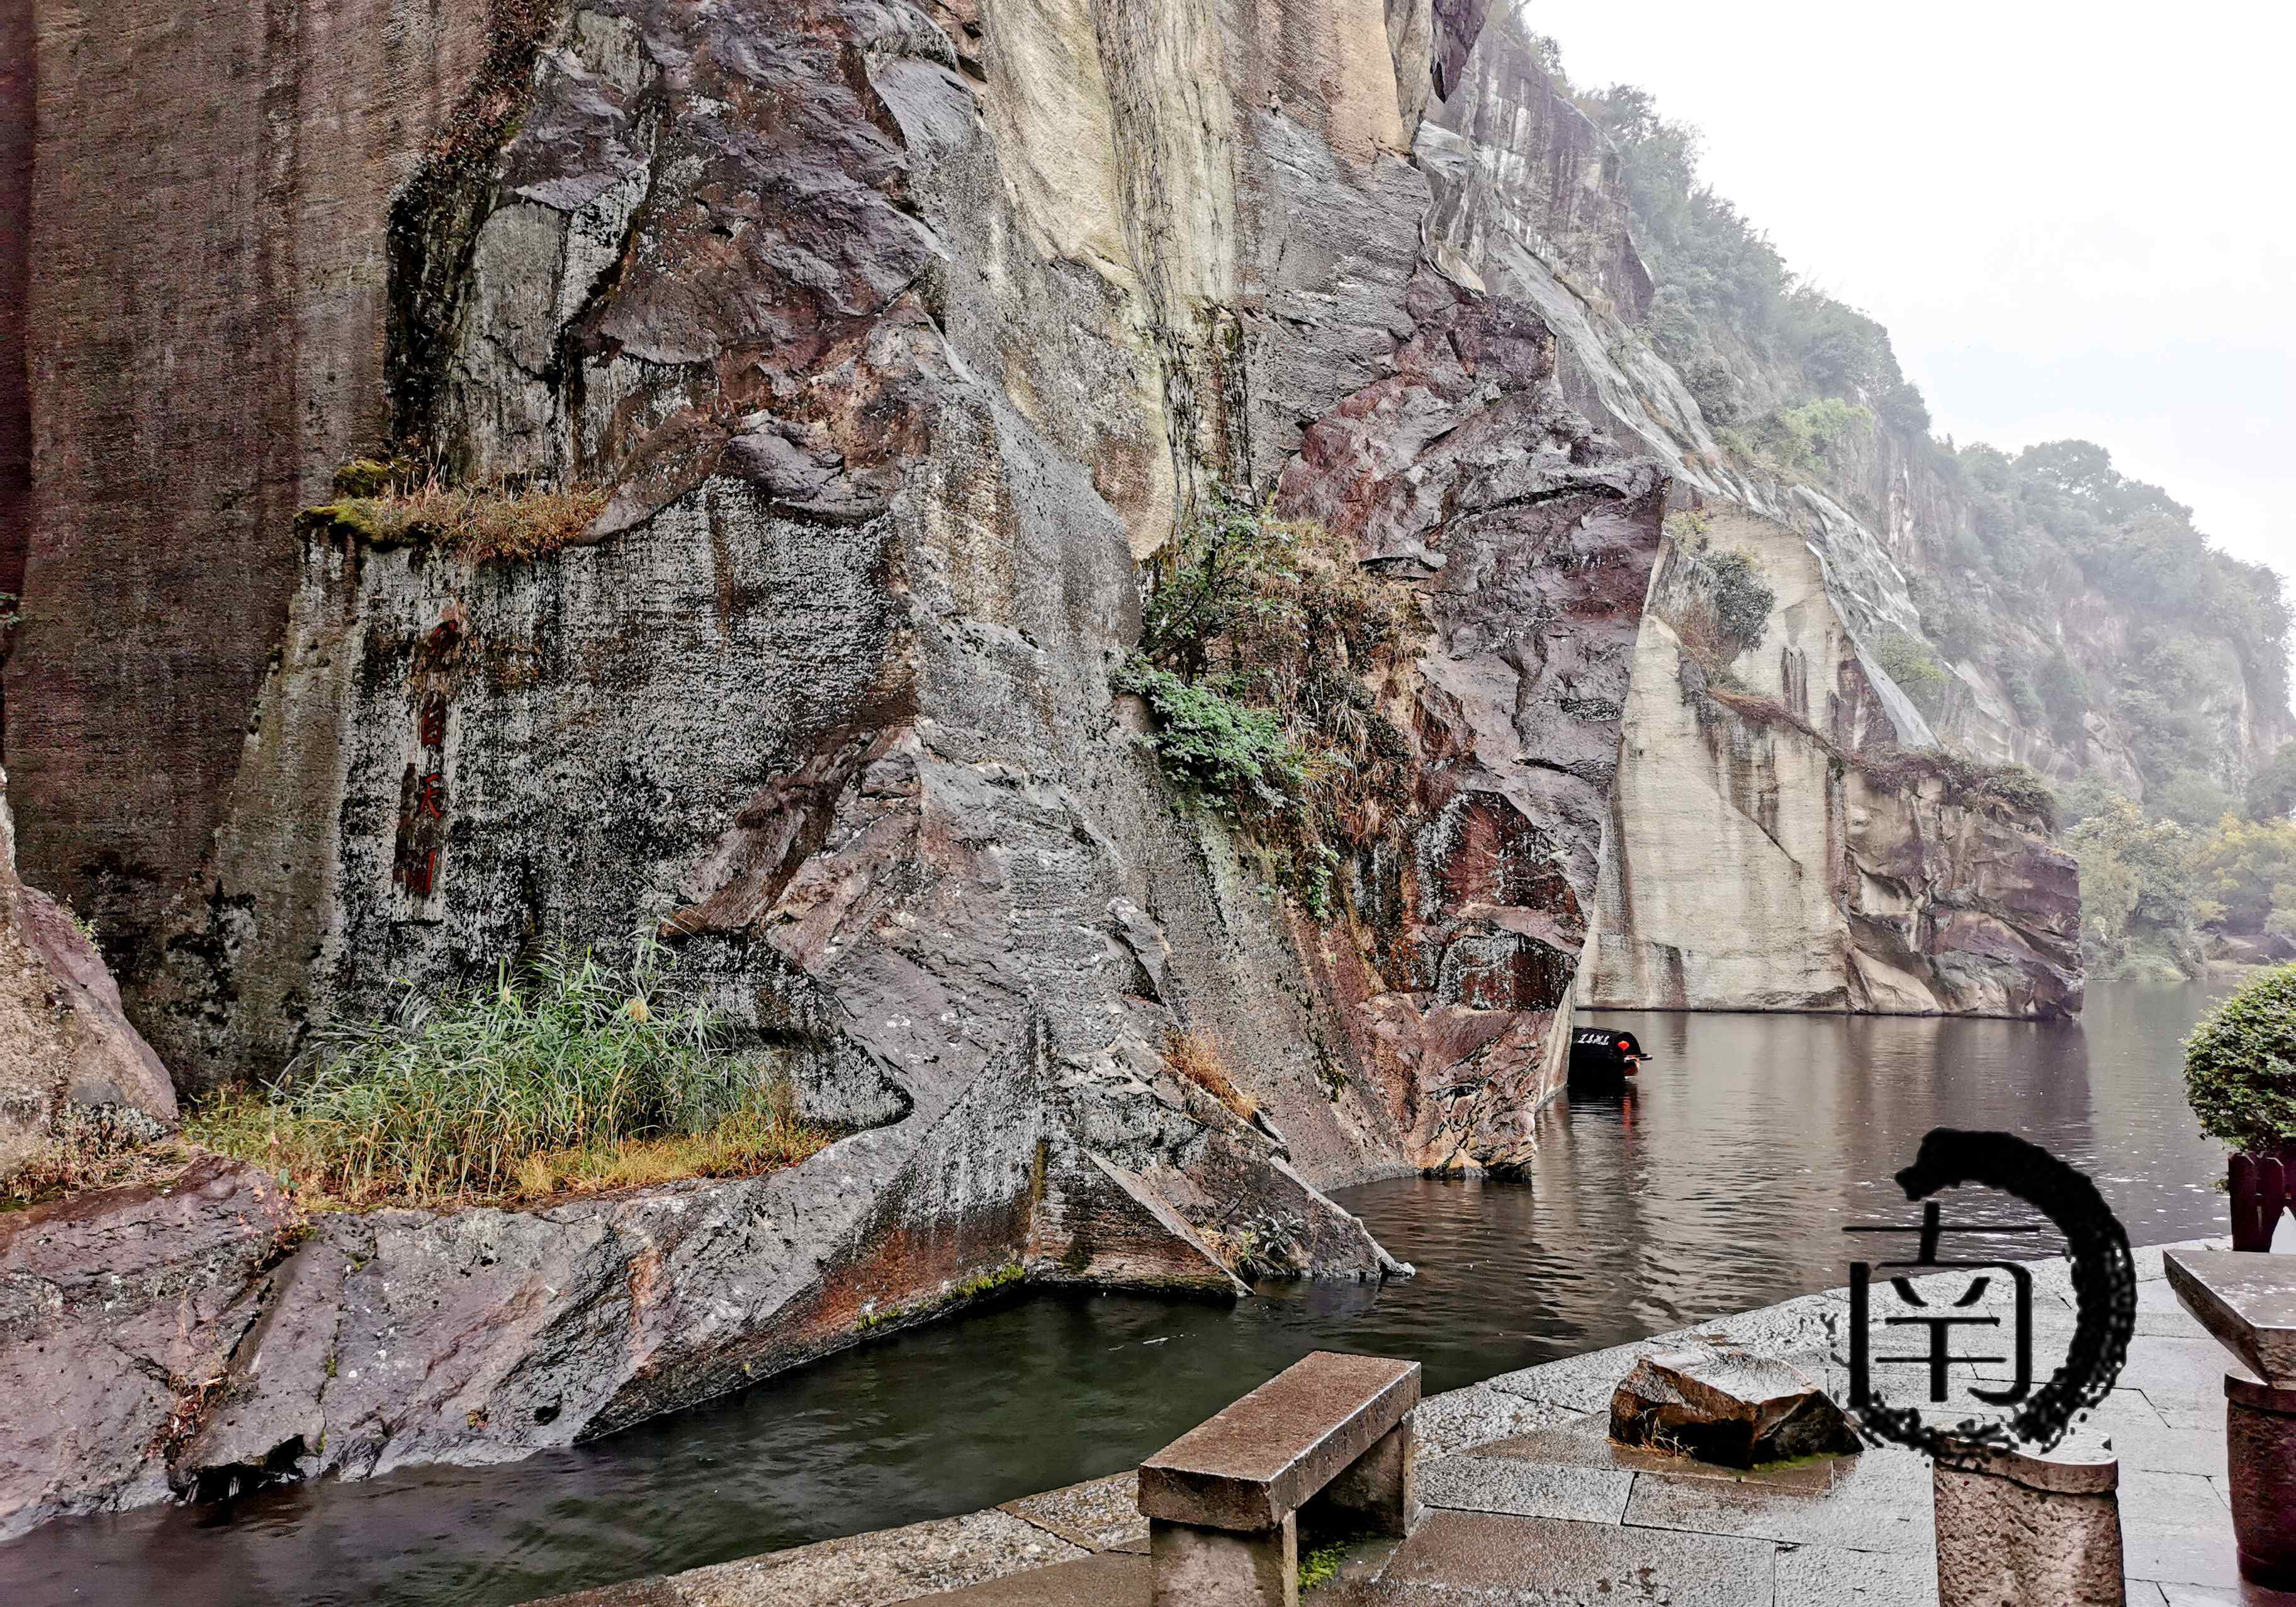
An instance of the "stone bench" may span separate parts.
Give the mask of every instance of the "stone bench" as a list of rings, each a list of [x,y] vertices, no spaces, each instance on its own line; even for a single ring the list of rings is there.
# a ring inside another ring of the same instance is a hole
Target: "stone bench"
[[[2250,1251],[2171,1250],[2163,1257],[2168,1283],[2187,1311],[2243,1364],[2226,1373],[2228,1483],[2242,1573],[2250,1582],[2284,1590],[2296,1588],[2296,1257]]]
[[[1303,1508],[1354,1530],[1406,1537],[1419,1516],[1413,1464],[1413,1414],[1422,1390],[1418,1363],[1317,1351],[1171,1444],[1140,1469],[1138,1508],[1150,1520],[1152,1578],[1155,1607],[1297,1607],[1299,1520]]]

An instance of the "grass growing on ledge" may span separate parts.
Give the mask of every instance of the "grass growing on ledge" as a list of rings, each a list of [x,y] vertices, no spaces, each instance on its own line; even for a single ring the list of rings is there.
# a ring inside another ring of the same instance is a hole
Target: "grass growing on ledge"
[[[382,545],[427,545],[475,562],[526,561],[555,551],[578,539],[603,510],[608,495],[603,488],[580,486],[565,488],[448,486],[434,478],[408,483],[393,477],[386,466],[361,462],[349,466],[338,476],[338,501],[304,511],[306,525],[336,529]]]
[[[554,952],[520,973],[503,966],[493,985],[430,998],[409,993],[396,1017],[338,1029],[266,1092],[226,1094],[192,1114],[184,1136],[203,1146],[267,1167],[314,1204],[524,1202],[689,1177],[759,1175],[807,1159],[831,1139],[794,1117],[786,1085],[764,1078],[755,1062],[732,1052],[716,1014],[676,996],[660,948],[647,943],[630,969],[611,968],[587,953]]]

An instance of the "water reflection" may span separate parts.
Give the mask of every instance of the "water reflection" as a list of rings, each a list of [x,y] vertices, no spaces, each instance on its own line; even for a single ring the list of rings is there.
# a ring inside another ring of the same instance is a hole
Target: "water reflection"
[[[1658,1056],[1630,1095],[1575,1100],[1546,1114],[1529,1186],[1400,1180],[1346,1191],[1342,1197],[1421,1276],[1380,1291],[1349,1286],[1278,1287],[1232,1308],[1119,1297],[1037,1299],[887,1341],[590,1447],[491,1470],[436,1470],[264,1495],[225,1512],[169,1509],[56,1524],[0,1551],[0,1602],[227,1603],[503,1603],[976,1507],[1127,1466],[1311,1349],[1332,1347],[1414,1357],[1434,1390],[1841,1283],[1848,1261],[1839,1228],[1904,1209],[1889,1178],[1935,1125],[2013,1129],[2090,1171],[2139,1243],[2219,1231],[2221,1154],[2198,1134],[2182,1102],[2176,1045],[2206,1002],[2199,989],[2099,989],[2083,1025],[1765,1016],[1613,1015]]]

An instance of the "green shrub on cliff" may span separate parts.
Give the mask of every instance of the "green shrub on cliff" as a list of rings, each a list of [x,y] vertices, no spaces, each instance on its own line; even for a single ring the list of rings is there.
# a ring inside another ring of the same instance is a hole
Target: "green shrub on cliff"
[[[1667,603],[1667,617],[1685,645],[1710,673],[1718,673],[1762,643],[1776,595],[1756,559],[1746,553],[1713,546],[1698,515],[1687,512],[1669,518],[1669,533],[1678,544],[1677,570]]]
[[[2261,1153],[2296,1139],[2296,966],[2285,966],[2258,977],[2205,1018],[2187,1042],[2185,1075],[2188,1101],[2204,1132],[2230,1147]]]
[[[544,1197],[562,1188],[615,1187],[681,1176],[757,1173],[804,1159],[828,1141],[791,1116],[785,1088],[732,1046],[716,1013],[679,996],[659,948],[645,943],[630,968],[617,970],[587,953],[552,952],[522,971],[503,966],[492,985],[430,996],[409,991],[396,1016],[340,1027],[262,1095],[225,1096],[192,1118],[186,1135],[210,1148],[242,1156],[286,1175],[299,1191],[347,1202]]]
[[[1282,520],[1237,495],[1219,494],[1155,562],[1140,648],[1112,678],[1118,688],[1141,695],[1156,717],[1152,742],[1160,761],[1193,798],[1235,822],[1273,859],[1275,874],[1318,920],[1329,914],[1342,847],[1360,847],[1390,832],[1411,805],[1410,746],[1382,712],[1372,684],[1406,660],[1421,627],[1409,588],[1364,571],[1349,543],[1313,522]]]
[[[1194,685],[1136,658],[1119,670],[1115,685],[1144,698],[1158,718],[1155,750],[1167,768],[1217,811],[1237,816],[1257,808],[1281,809],[1298,806],[1310,779],[1308,762],[1273,711],[1244,704],[1208,685]]]
[[[1882,668],[1925,715],[1934,716],[1940,710],[1952,678],[1920,640],[1905,632],[1893,630],[1883,635],[1876,646],[1876,658]]]

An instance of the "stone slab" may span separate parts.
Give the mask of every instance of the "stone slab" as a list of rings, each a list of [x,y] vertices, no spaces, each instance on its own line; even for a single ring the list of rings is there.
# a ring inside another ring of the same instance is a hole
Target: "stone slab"
[[[1152,1592],[1150,1563],[1144,1553],[1112,1552],[1021,1573],[947,1594],[939,1598],[952,1607],[1148,1607]]]
[[[1128,1472],[1004,1503],[1000,1508],[1091,1552],[1122,1550],[1145,1553],[1148,1543],[1148,1521],[1137,1511],[1137,1474]]]
[[[2157,1581],[2164,1586],[2205,1587],[2235,1591],[2241,1587],[2237,1550],[2229,1520],[2218,1528],[2198,1529],[2146,1522],[2142,1513],[2123,1508],[2122,1527],[2125,1572],[2132,1579]]]
[[[1417,1362],[1316,1351],[1148,1459],[1140,1471],[1139,1510],[1152,1519],[1243,1533],[1271,1529],[1309,1499],[1396,1425],[1419,1403],[1421,1370]]]
[[[1935,1558],[1890,1555],[1837,1547],[1804,1546],[1781,1548],[1776,1560],[1776,1602],[1779,1607],[1935,1607],[1939,1596]]]
[[[1928,1501],[1908,1501],[1897,1494],[1867,1496],[1851,1480],[1820,1496],[1782,1491],[1754,1485],[1644,1474],[1637,1476],[1624,1521],[1630,1526],[1718,1537],[1731,1536],[1911,1555],[1924,1554],[1933,1543],[1932,1516]]]
[[[2160,1587],[2166,1607],[2296,1607],[2296,1593],[2278,1591],[2249,1584],[2232,1588],[2217,1588],[2169,1584]]]
[[[1091,1554],[1008,1513],[991,1511],[826,1542],[686,1572],[672,1579],[681,1607],[860,1607],[860,1603],[890,1603],[957,1589],[1056,1563],[1080,1560]],[[581,1607],[598,1605],[578,1597]]]
[[[2263,1381],[2281,1388],[2296,1388],[2296,1257],[2224,1250],[2177,1250],[2163,1256],[2167,1282],[2187,1311]]]
[[[1800,1462],[1751,1470],[1718,1466],[1639,1447],[1621,1446],[1609,1438],[1603,1418],[1587,1415],[1563,1423],[1475,1447],[1472,1456],[1579,1469],[1661,1473],[1677,1477],[1756,1483],[1774,1488],[1806,1494],[1820,1494],[1831,1488],[1839,1459]]]
[[[1560,1603],[1669,1601],[1708,1607],[1770,1607],[1773,1598],[1775,1546],[1754,1541],[1633,1531],[1611,1524],[1445,1512],[1436,1513],[1392,1558],[1381,1581],[1399,1586],[1440,1586],[1453,1592],[1496,1591],[1512,1593],[1505,1599]]]
[[[528,1607],[685,1607],[685,1599],[671,1580],[658,1576],[630,1581],[615,1586],[554,1597],[530,1603]]]
[[[1616,1523],[1624,1517],[1634,1479],[1632,1472],[1554,1465],[1505,1457],[1463,1455],[1428,1464],[1420,1472],[1420,1499],[1432,1508]]]
[[[1415,1418],[1417,1452],[1423,1459],[1468,1450],[1558,1423],[1578,1420],[1600,1423],[1572,1412],[1570,1408],[1477,1384],[1424,1399]]]
[[[2169,1406],[2220,1407],[2229,1358],[2223,1346],[2195,1326],[2182,1337],[2140,1335],[2131,1339],[2122,1377],[2137,1381],[2150,1402],[2165,1412]]]

